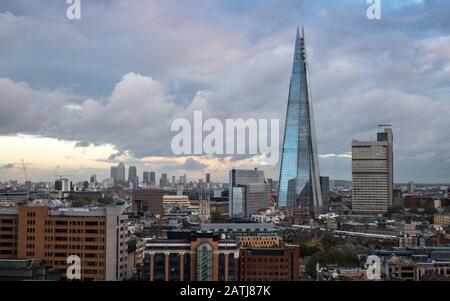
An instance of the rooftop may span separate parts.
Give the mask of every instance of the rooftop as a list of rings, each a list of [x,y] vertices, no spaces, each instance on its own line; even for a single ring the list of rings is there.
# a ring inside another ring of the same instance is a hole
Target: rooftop
[[[269,223],[225,223],[219,224],[202,224],[201,227],[202,230],[216,230],[220,229],[225,230],[254,230],[256,229],[269,231],[267,230],[274,230],[274,228],[273,224]]]

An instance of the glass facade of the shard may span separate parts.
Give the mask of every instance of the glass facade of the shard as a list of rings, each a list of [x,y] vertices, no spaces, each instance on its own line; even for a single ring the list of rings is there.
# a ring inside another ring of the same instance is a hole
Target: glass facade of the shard
[[[324,211],[320,186],[320,179],[317,150],[315,134],[313,110],[310,97],[308,73],[304,38],[304,34],[301,35],[297,29],[293,66],[290,84],[285,129],[282,153],[278,199],[278,205],[283,208],[288,209],[298,208],[301,206],[308,209],[311,214],[316,215]]]

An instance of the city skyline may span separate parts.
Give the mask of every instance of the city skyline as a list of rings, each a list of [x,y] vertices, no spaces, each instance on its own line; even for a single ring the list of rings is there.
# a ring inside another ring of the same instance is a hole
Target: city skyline
[[[118,287],[132,283],[133,289],[119,288],[130,297],[130,292],[149,291],[175,298],[240,299],[297,295],[312,284],[316,294],[322,282],[336,282],[338,287],[352,281],[371,285],[450,281],[450,2],[441,0],[106,0],[0,0],[0,282],[44,283],[59,282],[78,291],[89,282]]]
[[[119,1],[100,2],[95,6],[83,2],[81,20],[71,21],[66,18],[64,1],[3,1],[0,5],[0,42],[5,46],[0,49],[0,142],[0,181],[24,180],[21,159],[26,162],[30,180],[54,181],[54,174],[73,174],[75,182],[97,173],[99,179],[108,178],[110,166],[122,161],[128,166],[137,166],[139,176],[144,169],[179,175],[186,173],[195,179],[206,173],[221,182],[227,182],[228,170],[235,168],[251,169],[257,167],[265,171],[267,177],[278,179],[279,166],[263,167],[258,156],[174,157],[170,152],[170,122],[175,118],[192,116],[193,110],[203,110],[205,118],[278,118],[283,125],[292,54],[292,35],[298,23],[304,25],[308,38],[313,97],[315,102],[317,140],[321,174],[334,179],[351,179],[351,140],[374,137],[378,123],[391,123],[396,133],[394,182],[445,183],[450,180],[450,143],[449,122],[445,112],[450,111],[450,105],[446,97],[449,93],[450,40],[449,21],[445,13],[450,7],[449,3],[420,1],[383,2],[382,20],[368,20],[366,16],[367,3],[332,2],[303,2],[287,1],[275,2],[280,11],[269,10],[274,1],[251,1],[245,4],[238,1],[213,2],[203,5],[181,4],[175,11],[171,2],[164,3],[149,1],[141,6],[131,2],[121,5]],[[26,37],[19,42],[15,41],[16,36]]]

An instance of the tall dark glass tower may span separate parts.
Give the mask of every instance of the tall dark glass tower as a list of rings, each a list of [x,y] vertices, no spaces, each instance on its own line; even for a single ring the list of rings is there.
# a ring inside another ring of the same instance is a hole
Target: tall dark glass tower
[[[310,214],[317,215],[324,211],[320,186],[320,177],[314,123],[314,117],[310,94],[309,79],[305,45],[305,37],[302,29],[302,36],[300,35],[298,27],[295,45],[295,50],[292,73],[290,83],[288,103],[282,153],[278,199],[278,205],[283,208],[288,209],[298,208],[300,206],[309,210]]]

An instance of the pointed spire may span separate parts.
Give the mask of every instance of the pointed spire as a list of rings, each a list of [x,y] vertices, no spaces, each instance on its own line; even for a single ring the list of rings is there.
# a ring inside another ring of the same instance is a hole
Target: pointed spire
[[[300,28],[297,26],[294,55],[293,64],[292,74],[300,74],[301,70],[302,55],[303,41],[300,35]]]
[[[299,27],[297,26],[296,40],[295,45],[295,51],[300,53],[301,43],[302,37],[301,39]]]
[[[303,61],[307,60],[306,59],[306,54],[305,39],[305,35],[303,26],[302,25],[302,30],[301,47],[301,56]]]

